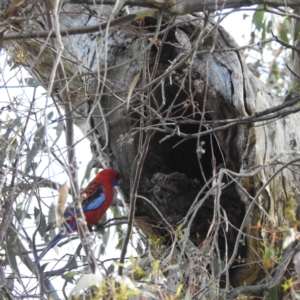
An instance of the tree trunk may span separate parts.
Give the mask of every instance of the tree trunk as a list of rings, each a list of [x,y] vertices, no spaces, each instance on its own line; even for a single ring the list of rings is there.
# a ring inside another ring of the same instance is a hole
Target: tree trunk
[[[193,258],[184,252],[184,246],[189,247],[204,257],[205,267],[211,270],[210,275],[220,279],[228,277],[224,265],[229,265],[230,284],[234,287],[254,285],[264,279],[265,284],[270,283],[268,275],[275,266],[262,266],[265,248],[281,249],[287,223],[284,213],[286,202],[293,196],[299,202],[299,176],[297,165],[283,166],[287,162],[298,157],[299,131],[297,127],[298,115],[292,114],[270,120],[255,119],[256,113],[284,104],[284,100],[276,98],[248,69],[242,52],[229,34],[206,15],[163,16],[160,27],[158,14],[153,14],[119,26],[103,29],[98,32],[63,37],[64,51],[59,61],[63,67],[68,85],[63,82],[55,82],[50,94],[60,106],[65,102],[64,89],[68,88],[68,94],[72,103],[74,122],[90,140],[96,166],[117,168],[122,174],[121,188],[128,204],[134,196],[131,192],[134,175],[142,168],[142,175],[138,186],[135,216],[136,223],[149,238],[163,238],[163,246],[170,246],[177,238],[178,248],[171,256],[181,255],[180,262]],[[50,38],[48,42],[38,38],[22,41],[15,41],[5,44],[6,49],[47,89],[54,63],[58,58],[55,38]],[[97,25],[104,20],[111,21],[112,8],[107,6],[80,6],[65,4],[60,20],[60,30],[83,26]],[[49,17],[36,17],[29,26],[40,26],[41,30],[53,28]],[[191,265],[178,274],[179,283],[185,280],[187,285],[191,285]],[[194,277],[193,289],[201,291],[200,284],[204,280]],[[144,143],[148,133],[151,138],[148,148]],[[125,16],[127,11],[121,10],[117,17]],[[23,60],[18,59],[20,53],[25,53]],[[146,153],[145,160],[141,160],[141,153]],[[205,250],[212,254],[206,259]],[[215,261],[220,268],[213,268]]]

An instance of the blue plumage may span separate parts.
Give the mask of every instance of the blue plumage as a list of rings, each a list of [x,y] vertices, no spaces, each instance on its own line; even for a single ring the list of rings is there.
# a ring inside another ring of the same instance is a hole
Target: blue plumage
[[[113,199],[113,187],[117,185],[118,181],[121,177],[120,173],[114,170],[110,169],[105,169],[100,171],[97,175],[80,194],[82,202],[82,207],[85,218],[88,226],[96,226],[103,215],[111,204]],[[68,207],[65,212],[64,215],[65,222],[64,229],[60,231],[35,260],[35,263],[38,263],[45,255],[48,251],[56,245],[62,238],[66,237],[67,233],[73,232],[77,230],[77,226],[75,212],[74,208]],[[54,228],[53,224],[49,226],[49,229]]]

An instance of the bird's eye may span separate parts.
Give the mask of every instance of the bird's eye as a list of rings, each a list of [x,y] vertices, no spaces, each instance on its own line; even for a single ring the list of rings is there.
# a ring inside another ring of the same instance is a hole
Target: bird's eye
[[[114,180],[113,178],[112,185],[114,186],[118,185],[118,180],[121,178],[119,174],[116,174]]]

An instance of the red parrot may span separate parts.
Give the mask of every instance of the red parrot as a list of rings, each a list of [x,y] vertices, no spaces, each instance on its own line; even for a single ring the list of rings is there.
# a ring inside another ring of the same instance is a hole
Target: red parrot
[[[111,204],[113,199],[113,187],[117,185],[119,180],[121,179],[121,174],[115,170],[109,169],[104,169],[98,173],[96,177],[88,184],[86,188],[81,191],[80,194],[82,201],[82,207],[85,217],[88,226],[97,225],[102,216],[104,215],[108,208]],[[70,233],[77,230],[77,222],[75,216],[75,212],[74,208],[66,208],[64,215],[65,222],[64,229],[60,231],[36,259],[34,263],[37,263],[44,257],[46,253],[58,243],[62,238],[66,237],[66,233]],[[50,226],[49,229],[54,227]]]

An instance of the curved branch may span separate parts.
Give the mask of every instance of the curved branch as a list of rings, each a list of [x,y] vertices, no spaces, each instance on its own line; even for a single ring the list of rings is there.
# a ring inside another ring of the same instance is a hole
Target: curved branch
[[[105,22],[98,24],[100,25],[88,26],[76,27],[72,29],[62,30],[59,33],[60,37],[74,35],[78,35],[86,33],[97,32],[105,29],[109,23],[110,28],[111,27],[119,26],[127,22],[131,22],[135,20],[139,19],[152,14],[156,12],[156,10],[149,9],[145,10],[142,10],[135,13],[130,14],[120,17],[109,22]],[[38,38],[38,39],[47,38],[57,38],[58,36],[57,31],[34,31],[26,33],[25,32],[19,33],[10,33],[3,36],[3,41],[18,40],[24,40]]]
[[[151,130],[168,133],[173,135],[175,134],[186,139],[190,139],[199,137],[211,134],[221,130],[224,130],[237,125],[244,124],[248,124],[258,122],[273,120],[277,118],[282,118],[286,116],[300,111],[300,105],[295,105],[300,101],[300,97],[298,96],[281,104],[271,108],[255,113],[249,117],[245,117],[236,119],[231,119],[208,121],[203,121],[202,124],[209,124],[213,125],[223,123],[228,123],[228,124],[214,128],[208,130],[203,132],[192,134],[186,134],[181,132],[176,128],[175,130],[164,126],[164,128],[157,128],[157,125],[149,126],[144,130]],[[199,124],[199,121],[185,121],[183,122],[179,121],[175,121],[170,124],[163,124],[166,125],[179,125],[183,123],[186,124]]]
[[[259,294],[264,292],[272,288],[277,286],[280,282],[292,257],[296,254],[296,252],[300,250],[300,245],[296,242],[294,242],[286,249],[283,255],[283,257],[281,261],[278,265],[276,272],[272,279],[269,283],[257,285],[247,286],[243,286],[239,287],[228,293],[226,299],[233,299],[237,297],[238,295],[243,294]]]
[[[246,6],[258,5],[262,5],[274,7],[283,7],[283,0],[251,0],[247,1],[239,0],[235,0],[221,1],[217,2],[214,0],[207,0],[203,1],[195,0],[167,0],[163,1],[155,0],[146,0],[136,1],[128,0],[124,2],[124,6],[137,6],[142,7],[157,8],[161,9],[165,12],[180,15],[195,12],[207,10],[211,12],[222,9],[236,8],[240,8]],[[71,0],[70,3],[75,4],[88,4],[92,5],[97,4],[115,5],[119,0],[97,0],[99,1],[91,0]],[[284,2],[285,6],[291,7],[295,7],[299,6],[298,0],[285,0]]]

